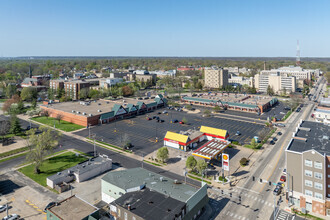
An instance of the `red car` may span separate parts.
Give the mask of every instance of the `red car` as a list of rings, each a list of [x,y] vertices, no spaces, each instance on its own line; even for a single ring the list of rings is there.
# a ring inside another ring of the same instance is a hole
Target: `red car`
[[[184,122],[182,121],[178,122],[181,124],[184,124]]]
[[[152,120],[152,118],[148,117],[147,116],[147,120]]]
[[[286,176],[282,175],[280,178],[280,181],[285,182],[286,182]]]

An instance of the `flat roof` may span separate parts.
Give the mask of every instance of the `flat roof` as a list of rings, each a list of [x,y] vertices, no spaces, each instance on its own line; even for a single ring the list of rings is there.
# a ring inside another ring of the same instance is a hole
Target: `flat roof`
[[[89,215],[98,210],[97,208],[83,200],[78,197],[74,195],[60,202],[48,209],[49,211],[64,220],[81,219],[82,219]]]
[[[192,155],[200,157],[207,159],[212,159],[217,155],[221,153],[222,151],[228,147],[230,143],[229,141],[213,139],[213,140],[210,141],[206,143],[202,146],[193,152]]]
[[[323,123],[307,121],[303,121],[298,129],[298,130],[295,136],[290,143],[287,149],[287,150],[299,152],[303,152],[314,149],[316,151],[322,154],[330,155],[330,139],[329,141],[330,133],[330,126],[323,124]]]
[[[89,113],[90,114],[94,115],[92,116],[99,115],[106,113],[111,112],[116,103],[109,101],[102,100],[99,100],[95,101],[74,101],[70,102],[54,103],[47,105],[42,105],[50,109],[53,109],[62,111],[67,112],[81,116],[89,117]],[[88,104],[82,104],[84,103],[90,103]],[[101,112],[97,111],[101,109]],[[84,116],[83,113],[87,113]],[[80,114],[77,113],[79,110]]]
[[[263,105],[273,100],[278,99],[268,96],[253,95],[247,94],[243,94],[225,93],[220,92],[216,93],[204,93],[194,97],[186,96],[182,99],[200,102],[211,103],[222,102],[223,104],[227,104],[233,106],[239,106],[243,107],[254,108],[258,106],[259,105]]]
[[[181,210],[184,208],[185,204],[184,202],[177,200],[173,198],[157,192],[155,191],[151,191],[147,188],[139,191],[126,193],[113,202],[116,204],[127,210],[128,210],[128,204],[131,206],[130,211],[136,215],[144,219],[157,219],[161,220],[166,219],[175,219],[175,214],[181,214]]]
[[[77,165],[62,171],[55,174],[47,177],[47,179],[53,180],[64,177],[69,175],[69,171],[80,174],[82,174],[89,171],[101,166],[103,166],[103,164],[109,161],[113,162],[112,161],[112,160],[106,156],[98,156],[98,157],[87,159],[86,157],[86,161],[83,162],[78,164]]]
[[[193,195],[199,190],[194,187],[182,183],[176,184],[174,180],[155,173],[139,167],[120,171],[112,171],[107,173],[102,179],[102,180],[107,182],[120,188],[125,190],[137,187],[145,186],[152,190],[156,191],[162,194],[167,195],[171,197],[180,201],[185,202]]]

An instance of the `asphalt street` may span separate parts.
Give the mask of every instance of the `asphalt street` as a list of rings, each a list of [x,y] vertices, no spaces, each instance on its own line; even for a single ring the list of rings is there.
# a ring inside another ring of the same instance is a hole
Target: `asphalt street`
[[[244,121],[241,119],[232,119],[224,117],[213,116],[209,117],[202,117],[201,115],[189,114],[185,112],[179,112],[171,110],[168,110],[168,115],[164,114],[157,114],[158,111],[144,115],[140,115],[130,119],[126,119],[119,121],[92,127],[91,126],[90,133],[92,134],[96,134],[96,139],[102,141],[119,146],[127,136],[134,146],[131,150],[140,155],[145,155],[154,151],[163,146],[163,139],[165,136],[167,131],[179,132],[180,131],[185,131],[189,129],[194,129],[198,130],[203,125],[228,130],[230,135],[229,139],[232,141],[236,140],[243,144],[245,143],[249,143],[254,136],[258,136],[258,132],[263,129],[268,129],[261,122],[257,123]],[[89,128],[75,133],[76,134],[85,137],[89,137]],[[145,118],[154,116],[158,116],[165,121],[163,123],[159,123],[154,119],[149,121]],[[184,118],[187,118],[188,124],[170,123],[174,118],[180,121]],[[238,131],[242,134],[238,136],[234,134]],[[164,109],[160,109],[159,112],[165,111]],[[155,142],[157,136],[159,142]]]

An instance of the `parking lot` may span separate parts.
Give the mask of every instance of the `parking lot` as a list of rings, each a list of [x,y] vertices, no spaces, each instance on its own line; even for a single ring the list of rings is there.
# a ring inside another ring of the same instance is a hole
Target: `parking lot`
[[[169,114],[157,114],[158,112],[162,112],[166,109],[164,108],[148,114],[136,116],[136,117],[93,127],[90,130],[91,134],[96,134],[96,139],[102,141],[119,146],[127,137],[134,146],[131,150],[140,155],[146,155],[156,150],[163,145],[163,139],[167,131],[171,131],[175,132],[184,131],[190,129],[194,129],[199,130],[201,125],[213,127],[227,130],[230,135],[229,139],[232,141],[237,141],[243,144],[250,143],[251,139],[258,134],[259,130],[266,129],[262,122],[259,123],[247,122],[240,120],[220,117],[216,116],[206,117],[202,117],[201,114],[189,114],[185,112],[179,112],[172,110],[167,110]],[[149,121],[145,118],[154,116],[158,116],[165,121],[161,124],[154,119]],[[75,133],[88,138],[89,132],[88,128]],[[174,119],[180,121],[185,117],[189,124],[169,123]],[[238,131],[242,134],[238,136],[234,134]],[[158,138],[158,142],[156,142],[156,137]]]

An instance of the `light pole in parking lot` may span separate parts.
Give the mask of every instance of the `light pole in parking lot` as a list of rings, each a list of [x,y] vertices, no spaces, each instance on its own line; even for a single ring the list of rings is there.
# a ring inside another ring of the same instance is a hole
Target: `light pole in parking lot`
[[[90,130],[90,128],[91,124],[88,124],[89,134],[89,139],[91,139]]]
[[[96,157],[96,145],[95,144],[96,134],[92,134],[94,141],[94,157]]]

